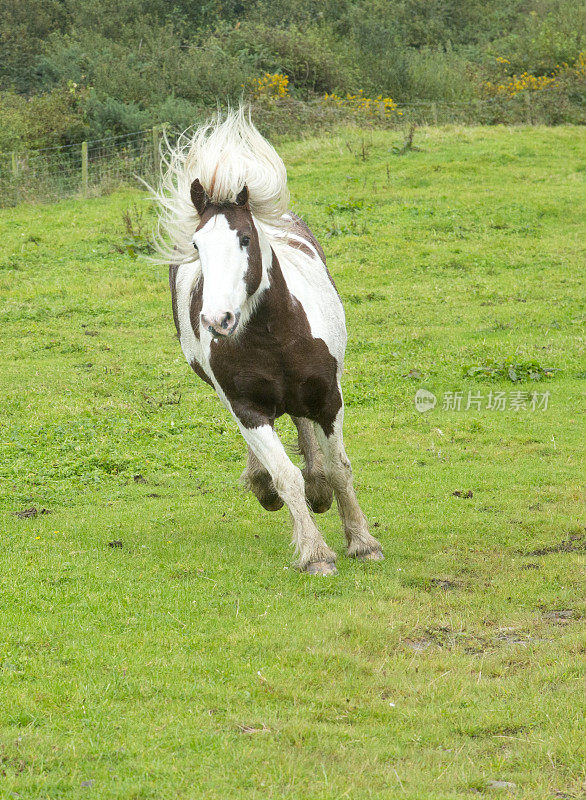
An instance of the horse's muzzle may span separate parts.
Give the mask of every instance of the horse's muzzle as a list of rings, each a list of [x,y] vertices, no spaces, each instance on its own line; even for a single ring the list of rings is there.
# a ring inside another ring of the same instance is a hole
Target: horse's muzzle
[[[228,337],[232,335],[236,329],[238,325],[240,317],[240,312],[233,313],[231,312],[222,312],[211,316],[207,316],[202,313],[201,318],[202,326],[206,329],[216,338]]]

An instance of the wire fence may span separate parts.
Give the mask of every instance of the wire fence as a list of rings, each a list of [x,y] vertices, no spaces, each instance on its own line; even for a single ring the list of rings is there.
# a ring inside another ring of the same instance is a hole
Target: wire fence
[[[0,153],[0,205],[14,205],[21,202],[49,202],[73,195],[90,196],[105,193],[122,185],[138,185],[137,177],[147,180],[154,176],[159,166],[159,147],[163,129],[161,125],[150,129],[128,134],[56,147],[43,148],[33,151]]]
[[[151,182],[157,178],[160,164],[160,145],[164,130],[172,138],[168,126],[158,125],[146,130],[73,144],[19,152],[0,152],[0,206],[9,206],[24,202],[51,202],[74,195],[85,197],[106,193],[123,185],[140,186],[138,178]],[[544,121],[528,92],[523,101],[517,99],[514,116],[508,108],[505,112],[493,103],[472,100],[458,103],[415,102],[400,105],[400,115],[391,120],[382,120],[385,127],[409,127],[413,125],[472,124],[492,124],[496,122],[534,124]],[[340,124],[356,124],[369,127],[368,120],[339,109],[324,109],[323,103],[297,103],[282,107],[258,108],[255,112],[263,130],[274,136],[299,136],[327,131]],[[378,126],[381,120],[371,120],[371,125]]]

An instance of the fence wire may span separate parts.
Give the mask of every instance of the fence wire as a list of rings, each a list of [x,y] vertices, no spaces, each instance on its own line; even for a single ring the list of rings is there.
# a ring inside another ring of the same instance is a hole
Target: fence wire
[[[0,206],[8,206],[23,202],[50,202],[73,195],[88,196],[102,194],[124,185],[140,186],[138,178],[151,182],[156,179],[159,166],[159,146],[164,129],[172,141],[178,132],[171,133],[167,126],[159,125],[146,130],[79,143],[43,148],[32,151],[0,153]],[[326,132],[336,125],[355,124],[368,127],[383,125],[391,128],[452,123],[461,124],[490,124],[502,122],[533,124],[541,120],[529,93],[508,103],[511,108],[499,109],[498,103],[475,100],[447,103],[419,101],[399,105],[400,115],[390,120],[370,120],[359,115],[354,117],[344,109],[325,109],[321,101],[306,104],[296,103],[293,116],[278,108],[257,108],[255,112],[261,128],[271,135],[291,136],[294,130],[301,136]]]
[[[72,195],[90,196],[104,193],[122,185],[138,185],[137,176],[146,179],[152,178],[158,166],[160,134],[162,129],[158,127],[130,134],[89,141],[82,143],[22,152],[0,153],[0,205],[12,205],[22,202],[54,201]]]

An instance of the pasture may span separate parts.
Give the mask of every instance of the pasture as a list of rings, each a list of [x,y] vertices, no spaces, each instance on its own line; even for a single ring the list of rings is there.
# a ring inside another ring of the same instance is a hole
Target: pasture
[[[148,214],[147,196],[127,189],[106,197],[0,210],[1,349],[0,662],[0,798],[116,798],[127,800],[258,798],[393,798],[442,800],[508,795],[529,800],[584,796],[583,556],[586,539],[580,493],[584,452],[580,287],[584,262],[585,140],[582,128],[444,128],[417,131],[414,150],[398,155],[399,132],[355,132],[279,146],[288,168],[293,207],[318,234],[346,308],[349,337],[345,376],[346,440],[359,500],[385,550],[385,562],[368,565],[346,560],[336,510],[316,518],[329,545],[339,552],[337,578],[315,578],[293,570],[286,510],[271,515],[238,487],[246,446],[214,393],[188,369],[174,333],[166,270],[127,253],[121,214],[135,203]],[[413,399],[420,388],[436,395],[436,408],[420,414]],[[292,425],[281,424],[285,438],[293,440]]]

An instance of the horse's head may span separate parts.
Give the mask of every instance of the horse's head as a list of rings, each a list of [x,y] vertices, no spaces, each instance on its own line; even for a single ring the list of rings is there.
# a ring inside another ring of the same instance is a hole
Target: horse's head
[[[199,180],[195,179],[191,186],[191,199],[200,218],[200,222],[193,237],[193,245],[199,252],[203,282],[201,323],[215,338],[232,336],[237,329],[247,302],[259,288],[262,278],[262,258],[258,235],[248,203],[248,190],[246,186],[238,193],[235,203],[212,204]]]

